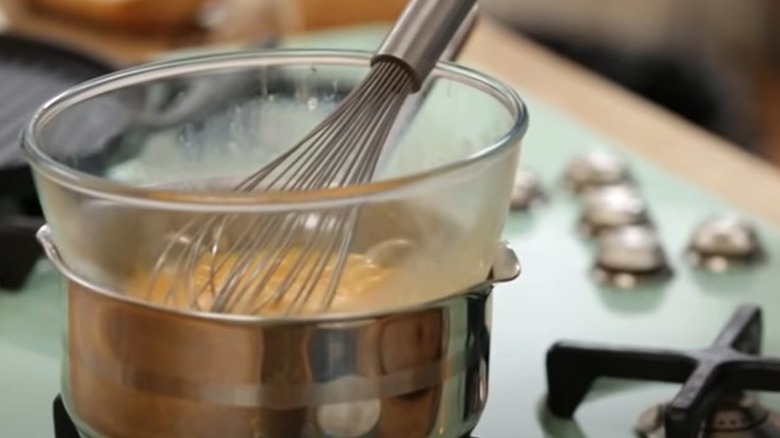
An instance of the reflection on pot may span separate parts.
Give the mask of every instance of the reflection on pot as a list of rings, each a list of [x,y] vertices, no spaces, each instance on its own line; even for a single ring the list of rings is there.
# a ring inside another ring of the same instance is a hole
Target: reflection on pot
[[[392,437],[462,436],[475,427],[486,401],[491,286],[453,297],[425,308],[369,317],[338,320],[274,322],[211,319],[151,308],[97,292],[75,282],[68,283],[68,323],[65,402],[80,426],[92,436],[133,437],[289,436]]]

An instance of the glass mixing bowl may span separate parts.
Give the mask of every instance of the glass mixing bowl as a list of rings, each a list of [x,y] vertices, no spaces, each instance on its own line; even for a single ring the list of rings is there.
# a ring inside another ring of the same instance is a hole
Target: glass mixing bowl
[[[332,311],[376,310],[435,300],[484,281],[488,277],[507,213],[511,190],[528,117],[522,101],[513,90],[486,75],[455,65],[442,63],[433,71],[425,97],[405,109],[383,154],[374,182],[359,187],[295,193],[230,193],[230,187],[283,152],[322,120],[367,73],[371,54],[355,52],[297,51],[271,51],[213,55],[163,62],[126,70],[81,85],[51,100],[36,115],[24,133],[23,146],[32,167],[43,210],[60,257],[80,282],[97,290],[126,295],[128,280],[150,269],[165,246],[190,219],[218,213],[234,215],[237,235],[242,225],[258,217],[303,212],[314,214],[362,208],[349,252],[366,255],[390,268],[391,274],[367,296]]]

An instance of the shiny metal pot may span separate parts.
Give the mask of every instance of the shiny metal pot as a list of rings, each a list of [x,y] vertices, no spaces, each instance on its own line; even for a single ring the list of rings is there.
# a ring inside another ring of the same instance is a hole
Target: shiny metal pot
[[[492,284],[516,278],[520,267],[512,250],[502,244],[489,281],[441,300],[390,312],[341,317],[334,315],[304,319],[282,319],[190,314],[141,304],[85,283],[63,263],[46,226],[37,234],[49,257],[67,278],[67,325],[63,365],[63,393],[66,407],[84,436],[97,437],[340,437],[462,437],[475,428],[487,399]]]

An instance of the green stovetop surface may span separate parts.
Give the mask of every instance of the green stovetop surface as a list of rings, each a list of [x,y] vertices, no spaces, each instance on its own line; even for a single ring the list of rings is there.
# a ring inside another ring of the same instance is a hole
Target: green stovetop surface
[[[780,355],[780,283],[780,231],[758,224],[771,259],[766,265],[740,273],[725,275],[699,275],[682,262],[681,252],[694,225],[711,213],[734,211],[729,204],[635,157],[540,103],[524,96],[530,109],[531,125],[524,146],[522,165],[538,170],[551,194],[551,203],[532,214],[512,214],[505,234],[522,259],[524,271],[518,281],[497,287],[494,300],[491,381],[489,404],[476,434],[481,437],[627,437],[638,414],[650,405],[673,397],[676,386],[657,384],[639,386],[609,385],[584,404],[577,414],[579,429],[572,424],[539,420],[537,407],[545,392],[544,353],[553,342],[563,338],[627,344],[696,348],[709,344],[738,303],[751,302],[763,305],[765,322],[764,352]],[[598,288],[586,275],[591,259],[589,246],[574,233],[577,205],[555,186],[564,164],[577,152],[594,147],[617,150],[629,159],[650,205],[675,271],[675,277],[663,288],[622,293]],[[41,262],[24,291],[0,294],[0,437],[52,437],[51,402],[59,387],[61,300],[56,273],[47,262]],[[373,48],[381,36],[381,29],[369,28],[349,33],[323,35],[317,42],[297,41],[295,45]],[[767,398],[770,404],[780,408],[780,399]]]

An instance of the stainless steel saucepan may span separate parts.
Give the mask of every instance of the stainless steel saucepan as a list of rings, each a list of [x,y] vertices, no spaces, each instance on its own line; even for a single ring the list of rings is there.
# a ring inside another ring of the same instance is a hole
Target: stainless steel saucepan
[[[61,260],[46,226],[37,235],[51,260],[67,278],[67,322],[63,375],[65,405],[82,433],[90,437],[324,437],[465,437],[477,424],[487,399],[491,317],[491,293],[494,283],[509,281],[519,275],[519,264],[511,248],[501,245],[489,280],[464,292],[420,306],[362,315],[295,320],[229,317],[221,314],[209,317],[157,308],[99,289],[83,281]]]

